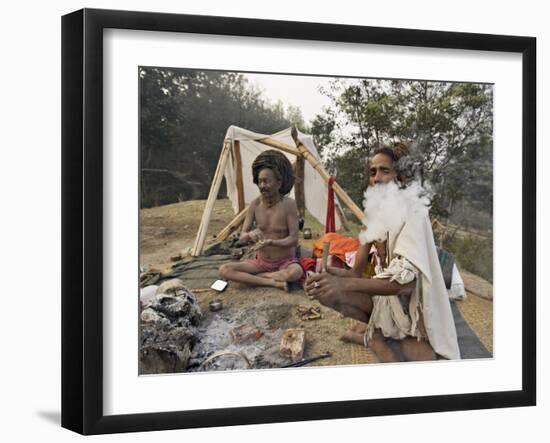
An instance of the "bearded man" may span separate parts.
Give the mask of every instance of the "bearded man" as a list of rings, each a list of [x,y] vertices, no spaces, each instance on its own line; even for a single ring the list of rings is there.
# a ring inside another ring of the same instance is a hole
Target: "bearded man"
[[[328,272],[315,274],[309,277],[306,284],[306,291],[322,304],[358,321],[358,326],[343,336],[342,340],[363,344],[372,349],[381,362],[433,360],[439,357],[450,359],[460,359],[460,354],[453,317],[436,250],[427,207],[423,199],[418,196],[418,186],[407,182],[407,175],[400,169],[400,165],[410,166],[411,162],[407,162],[408,149],[402,142],[391,146],[378,149],[368,163],[369,187],[366,194],[366,230],[359,234],[361,242],[353,268],[349,270],[328,267]],[[365,271],[373,261],[375,270],[374,275],[366,277]],[[391,339],[400,345],[396,351],[388,344]],[[369,198],[377,199],[376,204],[369,209]]]

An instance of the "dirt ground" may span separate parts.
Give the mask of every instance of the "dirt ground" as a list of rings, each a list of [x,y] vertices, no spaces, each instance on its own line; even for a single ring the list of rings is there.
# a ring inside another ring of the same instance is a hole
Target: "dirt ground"
[[[304,328],[306,341],[304,358],[330,351],[331,357],[311,363],[310,366],[319,365],[338,365],[376,363],[377,359],[371,351],[363,346],[345,343],[338,338],[353,325],[354,321],[343,317],[334,311],[321,306],[321,319],[302,321],[299,317],[296,309],[298,305],[320,306],[316,301],[310,300],[300,288],[289,293],[269,288],[252,288],[232,283],[222,294],[203,287],[196,295],[208,325],[218,313],[210,313],[207,303],[216,298],[223,300],[225,312],[254,312],[250,307],[257,309],[269,308],[277,314],[273,321],[277,323],[277,330],[299,327]],[[168,271],[174,262],[171,257],[188,255],[194,243],[196,233],[200,223],[205,201],[187,201],[164,206],[140,210],[140,263],[162,271]],[[458,302],[459,309],[464,317],[489,351],[492,352],[492,301],[469,293],[464,301]],[[215,242],[215,235],[225,227],[234,216],[229,200],[223,199],[216,202],[212,215],[206,239],[206,245]],[[307,217],[305,225],[313,230],[313,240],[299,239],[302,246],[311,247],[312,242],[324,233],[322,225]],[[487,282],[469,274],[467,286],[475,287],[474,291],[486,293],[493,290]],[[263,340],[270,336],[274,341],[276,336],[266,334]],[[254,323],[254,318],[249,318],[248,323]],[[278,308],[273,310],[274,304]]]

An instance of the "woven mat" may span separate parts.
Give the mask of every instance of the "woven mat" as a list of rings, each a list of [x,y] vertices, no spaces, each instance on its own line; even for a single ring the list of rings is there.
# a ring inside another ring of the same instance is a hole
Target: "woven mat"
[[[460,312],[456,302],[451,302],[451,307],[457,331],[458,341],[462,359],[491,358],[492,355],[483,344],[472,329],[464,319]]]
[[[457,331],[458,341],[462,359],[492,358],[492,354],[487,349],[475,333],[462,316],[456,302],[451,302],[451,307]],[[353,344],[349,345],[352,364],[360,364],[377,363],[378,361],[374,353],[369,349],[363,346]],[[396,353],[400,353],[398,342],[391,340],[387,343]],[[356,324],[355,320],[347,319],[347,327],[350,328]]]

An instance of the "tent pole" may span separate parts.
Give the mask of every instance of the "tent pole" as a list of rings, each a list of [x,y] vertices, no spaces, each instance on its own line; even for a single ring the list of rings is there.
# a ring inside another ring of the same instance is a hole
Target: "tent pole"
[[[301,155],[300,154],[300,151],[294,147],[291,146],[273,139],[269,137],[258,139],[253,141],[256,141],[272,147],[275,148],[279,149],[285,152],[293,154],[297,156]]]
[[[245,207],[245,202],[243,181],[242,160],[240,148],[240,141],[236,140],[233,143],[233,152],[235,161],[236,177],[236,183],[238,198],[238,210],[239,214]]]
[[[212,182],[209,194],[203,213],[201,221],[192,252],[192,256],[199,256],[202,252],[207,231],[210,220],[213,207],[217,197],[229,155],[231,145],[229,140],[224,140],[222,151],[218,163]]]
[[[305,177],[304,173],[305,167],[305,161],[303,155],[299,155],[296,159],[295,168],[295,173],[296,177],[295,184],[295,195],[297,207],[298,209],[299,217],[303,219],[305,216],[305,196],[304,181]]]
[[[248,209],[247,205],[242,211],[238,213],[232,221],[222,230],[215,236],[218,241],[223,241],[227,239],[232,232],[236,229],[243,223],[246,216]]]

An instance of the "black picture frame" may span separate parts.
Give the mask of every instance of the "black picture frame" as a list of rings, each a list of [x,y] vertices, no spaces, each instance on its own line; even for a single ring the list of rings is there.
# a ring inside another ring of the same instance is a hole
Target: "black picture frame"
[[[62,21],[62,426],[83,434],[95,434],[342,418],[525,406],[536,405],[536,123],[536,38],[526,37],[384,28],[205,16],[84,9],[63,16]],[[344,42],[431,48],[446,48],[517,53],[522,54],[522,205],[523,239],[522,288],[522,389],[514,391],[350,401],[275,405],[106,416],[103,411],[103,300],[102,296],[103,278],[103,200],[103,31],[110,28],[123,29]]]

